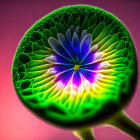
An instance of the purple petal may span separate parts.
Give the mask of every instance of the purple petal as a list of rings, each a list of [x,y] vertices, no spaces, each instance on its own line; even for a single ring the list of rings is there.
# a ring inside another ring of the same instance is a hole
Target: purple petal
[[[82,68],[79,69],[81,74],[83,75],[85,79],[89,81],[91,83],[93,83],[95,78],[96,73],[91,71],[86,70]]]
[[[55,69],[56,73],[61,73],[69,70],[73,70],[73,67],[68,65],[59,65],[52,67]]]
[[[92,41],[92,38],[90,34],[87,34],[83,39],[81,42],[80,46],[81,48],[80,60],[82,60],[89,52]]]
[[[88,64],[94,62],[94,56],[95,52],[91,52],[81,61],[81,65]]]
[[[96,63],[92,64],[84,65],[82,68],[84,69],[91,70],[95,71],[99,69],[98,68],[100,65],[100,63]]]
[[[72,39],[73,50],[74,54],[75,57],[77,62],[79,63],[80,50],[80,46],[79,39],[78,35],[74,32]]]
[[[69,64],[74,64],[72,62],[67,59],[66,59],[63,57],[59,55],[54,55],[56,59],[57,62],[55,63],[66,64],[66,65]]]
[[[59,80],[65,85],[68,83],[71,78],[73,74],[74,70],[69,70],[60,74],[56,77],[55,81],[58,82]]]
[[[81,82],[81,76],[79,72],[80,71],[74,71],[73,81],[74,82],[72,83],[78,87],[80,86]]]

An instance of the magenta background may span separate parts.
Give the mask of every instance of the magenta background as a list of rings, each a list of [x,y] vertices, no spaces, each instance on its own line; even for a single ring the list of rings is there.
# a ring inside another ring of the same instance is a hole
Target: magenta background
[[[0,0],[0,67],[0,104],[0,140],[59,140],[78,140],[72,133],[70,130],[66,130],[58,128],[52,125],[41,120],[34,115],[22,104],[18,98],[14,89],[11,77],[11,69],[13,57],[19,42],[21,38],[30,26],[46,14],[55,9],[66,5],[75,4],[90,4],[95,6],[100,7],[111,12],[121,19],[125,24],[128,28],[134,40],[136,47],[138,59],[138,63],[140,63],[140,27],[140,11],[139,13],[140,5],[140,0],[37,0],[23,0],[25,1],[17,0]],[[133,139],[116,129],[111,127],[105,126],[99,126],[95,128],[95,135],[98,140],[131,140]],[[140,110],[139,112],[140,104],[140,81],[139,79],[137,88],[136,93],[126,112],[130,116],[137,122],[140,124]]]

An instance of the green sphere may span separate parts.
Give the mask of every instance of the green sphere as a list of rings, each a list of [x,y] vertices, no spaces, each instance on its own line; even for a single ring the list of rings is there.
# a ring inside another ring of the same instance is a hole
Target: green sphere
[[[133,95],[137,79],[137,64],[135,51],[133,42],[128,31],[127,30],[120,20],[110,13],[104,10],[92,6],[82,5],[72,5],[74,6],[69,6],[58,9],[48,14],[35,23],[25,34],[20,42],[15,55],[13,63],[12,72],[14,86],[17,93],[22,102],[32,111],[37,115],[47,121],[59,126],[70,128],[75,128],[99,124],[102,123],[116,113],[124,108],[129,102]]]

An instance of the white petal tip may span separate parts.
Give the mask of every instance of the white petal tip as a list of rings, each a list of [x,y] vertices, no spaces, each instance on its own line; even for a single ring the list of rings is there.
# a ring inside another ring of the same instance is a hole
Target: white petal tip
[[[45,59],[45,60],[52,63],[56,63],[56,57],[53,55],[50,56]]]
[[[95,53],[94,58],[95,56],[95,60],[97,60],[101,59],[104,55],[106,53],[99,52],[97,53]]]
[[[103,74],[97,74],[96,77],[97,81],[98,80],[103,78]]]
[[[99,67],[99,69],[104,69],[109,67],[111,65],[107,62],[102,62]]]
[[[97,86],[99,85],[97,83],[93,83],[92,86],[92,90],[95,90],[96,89],[96,85]]]
[[[49,68],[47,72],[49,74],[56,74],[56,72],[54,68]]]
[[[64,85],[62,82],[58,81],[56,85],[56,90],[58,90],[63,89]]]
[[[82,94],[84,91],[84,89],[82,85],[80,88],[79,86],[78,93],[78,94]]]
[[[76,91],[75,90],[71,90],[70,93],[71,97],[75,97],[76,95]]]
[[[84,83],[85,89],[88,90],[91,88],[91,83],[87,80],[85,78]]]
[[[98,48],[98,44],[95,45],[90,48],[90,52],[96,52]]]

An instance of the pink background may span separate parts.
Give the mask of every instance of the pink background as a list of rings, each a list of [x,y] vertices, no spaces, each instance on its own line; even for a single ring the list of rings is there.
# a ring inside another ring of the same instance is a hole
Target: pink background
[[[55,127],[50,124],[43,121],[38,118],[33,114],[22,104],[18,98],[14,89],[11,77],[11,68],[14,54],[21,38],[30,26],[46,14],[55,9],[66,5],[75,4],[90,4],[95,6],[100,7],[111,12],[120,18],[125,24],[128,28],[134,40],[136,47],[138,59],[138,63],[140,63],[140,37],[139,33],[140,29],[140,11],[139,13],[140,5],[140,0],[37,0],[23,0],[25,1],[17,0],[0,0],[0,50],[0,87],[0,123],[0,140],[59,140],[78,140],[72,133],[70,130],[66,130]],[[95,128],[96,140],[129,140],[133,139],[116,129],[111,127],[105,126],[99,126]],[[132,117],[134,120],[140,124],[140,110],[139,112],[140,104],[140,81],[139,79],[135,95],[131,103],[126,111],[128,115]]]

